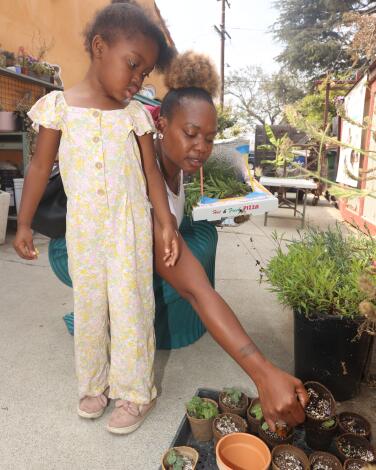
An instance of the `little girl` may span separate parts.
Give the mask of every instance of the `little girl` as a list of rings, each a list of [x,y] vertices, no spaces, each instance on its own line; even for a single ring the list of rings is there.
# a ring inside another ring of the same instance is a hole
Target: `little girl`
[[[69,257],[69,268],[74,290],[76,368],[79,386],[78,414],[84,418],[97,418],[103,414],[109,398],[118,399],[107,429],[114,433],[126,434],[137,429],[155,404],[156,392],[153,381],[153,365],[155,346],[153,321],[154,311],[151,216],[144,175],[157,223],[162,227],[164,251],[162,257],[166,266],[173,266],[178,256],[178,243],[175,220],[169,210],[165,186],[155,160],[152,137],[153,121],[140,103],[130,100],[139,90],[145,77],[156,67],[162,70],[167,66],[172,55],[163,34],[138,6],[127,4],[112,4],[100,11],[86,30],[86,48],[92,58],[85,80],[65,92],[53,92],[40,99],[28,113],[39,132],[36,149],[25,181],[14,247],[20,256],[29,260],[37,258],[32,239],[31,221],[44,190],[57,152],[65,191],[68,197],[66,234]]]

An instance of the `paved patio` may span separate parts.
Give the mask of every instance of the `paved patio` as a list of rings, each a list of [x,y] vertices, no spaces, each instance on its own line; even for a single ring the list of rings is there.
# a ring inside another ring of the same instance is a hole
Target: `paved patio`
[[[18,259],[10,245],[15,231],[10,227],[6,244],[0,247],[0,361],[3,378],[0,383],[0,418],[1,428],[0,451],[0,469],[5,470],[63,470],[67,469],[98,470],[157,470],[162,453],[169,445],[184,414],[184,404],[199,387],[221,388],[232,385],[240,387],[250,395],[256,395],[255,387],[245,374],[219,347],[207,333],[192,346],[173,351],[158,351],[156,358],[156,379],[160,397],[156,409],[139,431],[126,437],[113,436],[106,431],[105,426],[110,410],[99,420],[87,421],[79,419],[75,411],[77,402],[72,338],[67,332],[61,316],[72,310],[72,291],[60,283],[50,269],[47,256],[48,239],[38,236],[36,241],[40,254],[39,261],[32,263]],[[256,217],[236,228],[219,228],[219,244],[217,254],[216,284],[219,292],[233,308],[247,330],[269,359],[289,372],[293,371],[292,315],[290,311],[282,309],[275,296],[268,291],[266,285],[259,285],[259,275],[256,260],[264,261],[274,253],[271,235],[274,229],[292,236],[299,224],[283,212],[287,217],[269,220],[267,228],[263,226],[263,217]],[[368,416],[376,431],[376,390],[364,386],[360,396],[355,400],[340,405],[340,409],[353,409]],[[321,200],[317,207],[308,206],[307,219],[312,223],[324,228],[339,219],[339,212]]]

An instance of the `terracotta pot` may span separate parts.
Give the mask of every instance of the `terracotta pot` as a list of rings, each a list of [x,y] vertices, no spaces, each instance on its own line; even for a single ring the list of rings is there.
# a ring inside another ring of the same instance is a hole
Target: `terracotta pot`
[[[324,427],[322,423],[318,423],[312,424],[312,422],[306,422],[305,427],[305,438],[307,445],[311,448],[315,450],[325,450],[329,449],[333,439],[336,435],[338,431],[338,417],[334,417],[329,419],[335,419],[335,425],[329,429]]]
[[[309,461],[311,468],[317,463],[323,463],[321,464],[326,465],[332,470],[342,470],[343,468],[341,463],[338,459],[338,458],[331,454],[326,452],[315,452],[310,455],[309,460]]]
[[[354,459],[350,458],[350,459],[345,460],[343,467],[344,470],[354,470],[359,468],[361,469],[366,468],[367,464],[367,463],[360,459]]]
[[[252,434],[257,435],[258,435],[258,430],[260,422],[261,421],[256,419],[251,415],[251,411],[252,407],[260,402],[259,397],[252,399],[250,404],[247,410],[247,419],[249,430]]]
[[[338,416],[338,422],[339,426],[340,434],[343,434],[350,433],[365,437],[370,440],[371,430],[371,425],[369,421],[364,417],[356,413],[352,412],[345,412],[347,411],[340,413]],[[356,432],[351,431],[346,427],[342,424],[343,420],[347,418],[351,418],[361,423],[364,427],[366,431],[365,434],[360,434]]]
[[[214,418],[212,426],[213,431],[214,443],[217,444],[217,443],[224,435],[216,428],[216,424],[221,417],[226,416],[231,417],[232,419],[240,430],[238,432],[242,433],[246,433],[247,431],[247,423],[243,418],[238,415],[230,413],[223,413]]]
[[[30,71],[29,67],[25,66],[22,66],[21,69],[21,73],[25,75],[29,75],[29,71]]]
[[[271,436],[268,432],[263,430],[262,428],[263,422],[264,424],[264,419],[262,419],[259,425],[258,434],[261,439],[267,444],[270,449],[272,449],[278,445],[285,444],[292,444],[293,440],[293,429],[290,429],[286,438],[278,437]]]
[[[248,396],[243,393],[242,393],[239,407],[231,407],[224,404],[222,400],[226,392],[222,391],[219,395],[219,409],[220,409],[222,413],[230,413],[245,417],[248,406]]]
[[[317,392],[320,396],[326,399],[330,402],[330,415],[323,418],[316,418],[308,414],[306,409],[306,425],[316,425],[323,422],[328,420],[336,415],[336,403],[332,394],[325,386],[317,382],[311,381],[307,381],[304,385],[306,389],[310,388]]]
[[[193,469],[195,469],[199,458],[199,455],[197,451],[191,447],[183,446],[179,446],[177,447],[173,447],[173,449],[177,450],[179,453],[190,458],[194,463]],[[171,449],[167,450],[169,451],[166,451],[162,459],[162,468],[163,470],[167,470],[169,467],[166,460],[168,453]]]
[[[360,457],[350,456],[346,454],[341,450],[340,445],[343,441],[347,441],[352,445],[357,445],[361,446],[373,454],[373,461],[369,460],[365,463],[375,463],[376,455],[374,449],[368,440],[364,437],[359,436],[349,433],[347,433],[340,436],[335,439],[335,450],[336,454],[342,462],[350,458],[358,458]]]
[[[206,419],[199,419],[192,417],[187,413],[187,417],[190,423],[191,429],[194,439],[204,442],[210,441],[213,437],[212,425],[214,418]],[[218,405],[215,401],[208,398],[203,398],[204,401],[208,401],[213,403],[218,409]]]
[[[257,437],[246,433],[234,433],[223,437],[218,443],[216,447],[216,457],[219,470],[234,470],[241,469],[264,470],[268,470],[271,462],[271,454],[267,446]]]
[[[304,452],[300,449],[294,446],[290,445],[282,444],[284,445],[279,445],[275,447],[272,451],[272,470],[279,470],[280,468],[275,462],[275,458],[282,453],[287,452],[296,457],[300,461],[302,465],[304,470],[309,470],[309,462],[308,458]]]

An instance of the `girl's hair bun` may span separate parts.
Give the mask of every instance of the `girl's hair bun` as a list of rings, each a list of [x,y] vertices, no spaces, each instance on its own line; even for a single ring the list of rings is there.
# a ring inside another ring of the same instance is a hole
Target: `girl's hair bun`
[[[171,64],[165,75],[165,85],[171,90],[178,90],[184,88],[197,88],[205,90],[211,97],[215,97],[217,95],[219,86],[219,76],[213,63],[208,56],[191,51],[186,52],[178,55],[173,59]]]

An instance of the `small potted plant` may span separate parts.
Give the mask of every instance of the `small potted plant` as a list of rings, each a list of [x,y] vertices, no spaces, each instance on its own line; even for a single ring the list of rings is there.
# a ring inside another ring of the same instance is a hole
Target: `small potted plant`
[[[366,461],[365,463],[364,460],[351,458],[346,460],[345,460],[343,468],[345,469],[343,470],[365,470],[367,467]]]
[[[348,433],[342,435],[335,439],[335,447],[336,453],[342,462],[348,459],[353,458],[360,459],[367,463],[372,463],[376,460],[376,455],[374,450],[369,441],[364,437],[355,435],[355,434]]]
[[[326,452],[314,452],[309,456],[309,461],[311,470],[342,470],[342,465],[338,458],[331,454]]]
[[[179,446],[168,450],[164,455],[162,461],[162,470],[195,470],[199,457],[199,455],[197,451],[191,447],[183,446]]]
[[[10,67],[15,65],[15,54],[12,52],[4,50],[2,53],[5,56],[6,60],[6,67]]]
[[[272,451],[272,469],[275,470],[309,470],[309,461],[305,453],[300,449],[294,446],[290,445],[286,445],[282,444],[275,447]]]
[[[243,418],[238,415],[230,413],[225,413],[217,415],[213,422],[213,430],[214,442],[215,444],[224,436],[228,434],[235,433],[245,433],[247,430],[247,423]]]
[[[213,436],[212,424],[214,419],[218,414],[218,406],[216,402],[208,398],[203,398],[195,396],[186,404],[187,416],[188,420],[189,420],[193,436],[196,440],[206,442],[211,440]]]
[[[362,416],[356,413],[352,412],[345,412],[340,413],[338,417],[340,434],[350,433],[365,437],[370,440],[371,430],[371,426],[368,420]]]
[[[267,444],[270,449],[272,449],[278,445],[285,444],[292,444],[293,440],[293,429],[286,427],[283,432],[277,432],[277,429],[274,433],[269,427],[269,426],[263,418],[260,422],[258,433],[259,437]]]
[[[309,447],[316,450],[327,450],[330,446],[333,439],[337,433],[338,429],[338,417],[334,417],[316,425],[310,426],[305,426],[305,440]]]
[[[236,414],[240,416],[245,416],[248,405],[248,397],[243,393],[239,390],[235,388],[225,388],[219,395],[219,407],[222,413],[229,413]]]
[[[249,427],[250,432],[253,434],[257,435],[261,419],[263,418],[263,414],[259,398],[254,398],[253,400],[252,398],[250,405],[247,410],[247,419]]]

